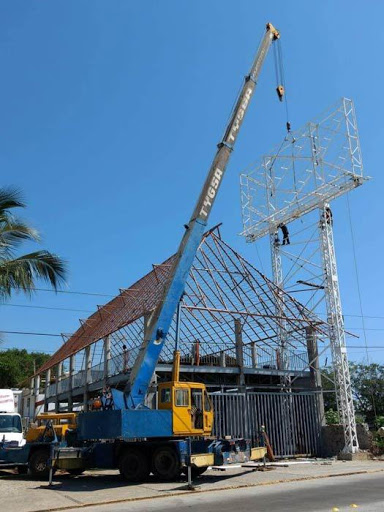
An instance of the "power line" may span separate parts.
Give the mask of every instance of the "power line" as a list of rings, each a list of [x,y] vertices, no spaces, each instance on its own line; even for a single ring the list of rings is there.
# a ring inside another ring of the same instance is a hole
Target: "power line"
[[[0,307],[5,307],[3,306],[12,307],[27,308],[47,310],[52,310],[73,312],[92,313],[96,312],[96,310],[87,310],[83,309],[67,308],[60,306],[61,307],[41,306],[34,305],[12,304],[1,304]],[[343,314],[344,317],[356,318],[375,319],[380,319],[384,320],[384,316],[365,315],[347,314]],[[72,292],[75,293],[81,293],[84,295],[91,295],[93,294],[88,294],[84,292]],[[326,314],[320,313],[316,313],[317,316],[326,316]],[[356,327],[354,328],[348,327],[348,329],[364,329],[361,327]],[[374,330],[369,328],[365,330]],[[51,289],[46,291],[52,291]],[[67,293],[72,293],[71,291]]]
[[[42,352],[46,354],[52,354],[52,355],[56,353],[58,351],[50,351],[43,349],[34,349],[33,352]],[[15,348],[16,347],[9,347],[7,348],[0,348],[0,352],[4,352],[8,350]],[[21,350],[19,349],[18,349],[16,350]],[[29,350],[27,349],[26,349],[24,350]]]
[[[9,307],[26,308],[47,310],[62,311],[69,311],[77,313],[95,313],[97,310],[87,309],[83,309],[67,308],[60,306],[35,306],[28,304],[1,304],[0,307],[4,307],[5,306]],[[362,318],[374,320],[384,320],[384,316],[366,315],[342,315],[350,318]],[[365,329],[362,327],[347,327],[347,329],[359,329],[357,330]],[[376,330],[384,330],[384,329],[374,329],[364,328],[369,331]],[[317,316],[327,316],[323,313],[316,313]],[[79,292],[73,292],[76,293],[81,293]],[[86,293],[83,294],[86,295]]]
[[[384,328],[375,328],[357,327],[345,327],[345,329],[350,331],[355,330],[372,331],[384,331]]]
[[[16,331],[7,331],[1,330],[3,331],[0,331],[3,334],[14,334],[27,335],[42,336],[61,337],[63,336],[61,334],[45,333],[32,332]]]
[[[113,298],[117,296],[116,295],[88,292],[76,291],[60,290],[56,290],[41,288],[27,288],[28,290],[33,291],[38,291],[49,292],[57,294],[57,293],[66,294],[73,294],[91,296],[96,296]]]
[[[88,313],[92,313],[95,311],[89,310],[77,309],[60,307],[40,306],[31,305],[13,304],[2,304],[1,306],[25,308],[29,308],[47,310],[55,310],[62,311],[75,312]]]
[[[361,315],[362,323],[363,336],[365,344],[367,348],[367,363],[370,363],[369,359],[367,341],[365,322],[363,310],[361,293],[359,273],[358,270],[355,242],[354,232],[353,228],[351,212],[349,198],[349,193],[347,193],[346,198],[349,221],[350,231],[352,243],[354,267],[355,271],[356,280],[358,295],[360,311]],[[372,397],[373,401],[374,399],[373,395]],[[373,405],[375,409],[375,404],[373,404]],[[376,417],[376,411],[375,414]]]

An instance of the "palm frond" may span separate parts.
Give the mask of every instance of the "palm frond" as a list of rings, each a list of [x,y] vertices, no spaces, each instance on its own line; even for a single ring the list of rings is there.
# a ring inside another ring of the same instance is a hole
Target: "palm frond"
[[[21,191],[15,187],[5,187],[0,189],[0,215],[10,209],[21,207],[22,209],[26,206],[22,199]]]
[[[11,255],[15,249],[19,246],[21,242],[26,240],[33,241],[40,241],[40,237],[37,230],[29,226],[21,220],[12,218],[7,220],[6,222],[3,222],[0,216],[0,257]]]
[[[29,295],[33,294],[36,279],[40,279],[47,282],[56,290],[65,283],[66,269],[66,263],[56,255],[44,250],[40,250],[14,259],[4,259],[0,260],[0,300],[11,297],[12,290],[22,291]]]

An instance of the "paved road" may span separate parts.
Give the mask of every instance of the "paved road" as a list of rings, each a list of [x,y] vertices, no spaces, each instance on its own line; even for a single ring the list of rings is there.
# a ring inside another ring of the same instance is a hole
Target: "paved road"
[[[86,511],[101,512],[157,512],[161,511],[176,512],[196,511],[201,512],[318,512],[338,511],[377,512],[384,511],[384,473],[336,477],[306,481],[212,492],[198,492],[181,496],[161,498],[133,502],[87,507]],[[76,508],[65,512],[80,512]]]

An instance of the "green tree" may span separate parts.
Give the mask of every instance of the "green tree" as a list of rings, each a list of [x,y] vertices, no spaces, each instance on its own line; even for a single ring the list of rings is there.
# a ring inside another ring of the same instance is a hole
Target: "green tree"
[[[0,188],[0,302],[10,298],[13,291],[21,291],[29,295],[35,290],[37,280],[42,279],[49,283],[55,290],[65,281],[66,265],[58,256],[45,250],[40,250],[26,254],[18,255],[17,253],[21,244],[26,241],[40,242],[39,233],[25,222],[13,214],[14,209],[26,207],[19,191],[11,188]]]
[[[39,368],[43,364],[50,358],[50,355],[42,352],[33,352],[29,353],[24,349],[8,349],[0,353],[0,388],[8,388],[19,387],[23,381],[33,374],[35,369]]]
[[[356,413],[364,418],[369,424],[374,424],[377,417],[384,416],[384,365],[373,363],[368,365],[362,364],[350,364],[350,372],[353,395]],[[337,409],[335,393],[331,391],[335,389],[334,383],[329,380],[334,378],[332,368],[325,368],[321,370],[322,376],[322,383],[324,392],[324,400],[325,410],[330,412],[330,416]]]
[[[337,406],[335,392],[334,377],[334,373],[332,368],[326,367],[321,369],[322,382],[324,402],[324,406],[326,411],[337,411]]]
[[[354,395],[356,411],[364,416],[368,423],[374,423],[377,416],[384,416],[384,366],[376,363],[367,365],[361,364],[352,364],[350,368],[352,386]]]

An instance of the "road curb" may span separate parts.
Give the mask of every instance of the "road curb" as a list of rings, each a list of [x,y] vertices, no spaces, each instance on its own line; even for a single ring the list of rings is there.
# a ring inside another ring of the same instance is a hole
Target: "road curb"
[[[284,483],[289,483],[322,479],[346,476],[351,476],[365,474],[371,474],[384,472],[384,468],[383,469],[351,471],[343,473],[310,476],[287,479],[282,479],[252,484],[243,484],[210,489],[201,489],[180,491],[159,495],[153,496],[125,498],[124,499],[110,500],[103,502],[93,503],[75,504],[67,506],[51,508],[40,509],[34,512],[56,512],[73,509],[85,508],[122,503],[136,502],[141,501],[167,498],[199,493],[205,493],[223,491],[228,491],[238,489],[249,488],[273,485]]]

